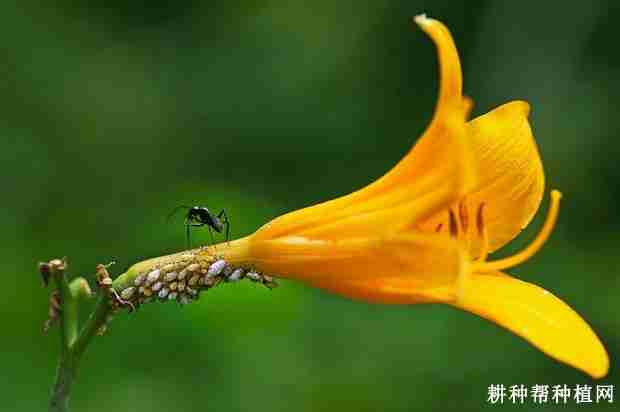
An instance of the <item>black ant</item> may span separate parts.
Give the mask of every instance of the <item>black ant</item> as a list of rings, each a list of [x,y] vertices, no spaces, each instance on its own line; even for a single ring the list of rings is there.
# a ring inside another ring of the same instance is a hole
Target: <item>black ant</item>
[[[207,226],[213,243],[214,240],[212,230],[213,230],[220,234],[225,227],[226,231],[226,241],[229,242],[230,230],[230,224],[225,210],[221,210],[217,215],[211,213],[207,207],[197,206],[188,206],[182,205],[175,208],[168,216],[168,220],[180,209],[187,209],[187,212],[185,216],[186,236],[188,247],[191,247],[190,238],[190,227],[198,227]]]

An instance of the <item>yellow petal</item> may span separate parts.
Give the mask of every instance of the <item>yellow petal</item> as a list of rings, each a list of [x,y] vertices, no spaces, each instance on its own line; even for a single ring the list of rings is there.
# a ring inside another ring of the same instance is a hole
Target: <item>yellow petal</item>
[[[606,375],[609,367],[609,360],[605,348],[587,323],[572,309],[561,300],[547,291],[533,284],[521,281],[501,273],[466,276],[461,285],[460,300],[452,305],[483,317],[503,327],[520,336],[549,356],[583,371],[595,378],[601,378]]]
[[[465,197],[466,213],[473,217],[481,203],[485,204],[484,216],[489,238],[489,252],[496,250],[516,237],[531,220],[539,207],[544,191],[544,175],[541,160],[528,122],[529,104],[519,101],[515,101],[499,107],[488,113],[469,122],[467,126],[467,137],[472,147],[473,163],[478,180],[477,189]],[[423,223],[421,227],[430,232],[435,230],[440,223],[447,227],[449,212],[445,211]],[[480,250],[480,242],[475,230],[471,230],[471,256],[477,256]]]
[[[415,222],[431,215],[451,204],[459,192],[458,187],[439,181],[433,186],[424,191],[423,178],[415,184],[392,190],[387,194],[372,198],[365,202],[347,208],[348,213],[335,220],[326,218],[325,220],[307,228],[298,230],[296,235],[314,239],[336,240],[344,238],[386,235],[392,233],[401,233],[415,227]],[[427,177],[440,179],[442,174],[438,173]]]
[[[440,62],[440,93],[433,121],[415,146],[396,166],[382,177],[364,188],[345,196],[284,215],[270,222],[257,231],[256,238],[271,239],[294,235],[328,239],[340,237],[344,234],[370,233],[377,234],[394,232],[414,227],[414,223],[447,207],[473,188],[475,184],[469,146],[465,136],[465,118],[471,102],[461,96],[461,74],[458,54],[448,30],[440,22],[419,16],[416,20],[435,42]],[[400,219],[385,219],[393,207]]]
[[[420,288],[412,277],[402,276],[397,277],[389,277],[363,280],[349,279],[343,281],[339,281],[335,279],[318,279],[307,281],[310,285],[347,298],[370,303],[387,304],[414,304],[443,302],[445,300],[455,299],[454,294],[446,293],[449,288],[431,288],[433,287]]]
[[[249,252],[253,263],[257,269],[266,273],[280,274],[282,277],[300,280],[341,295],[370,301],[390,303],[411,303],[419,297],[425,296],[425,292],[439,288],[455,290],[455,283],[465,269],[466,256],[461,250],[457,242],[439,236],[438,235],[397,235],[378,238],[350,238],[337,241],[321,241],[298,237],[287,237],[274,240],[260,240],[252,239]]]
[[[450,106],[463,100],[462,93],[462,71],[457,49],[450,33],[446,26],[440,22],[423,14],[415,17],[414,20],[429,37],[431,37],[437,48],[437,54],[439,62],[440,76],[439,95],[434,117],[434,121],[440,119],[445,115],[444,111],[450,111]],[[465,108],[469,111],[471,103],[468,99],[465,103]]]

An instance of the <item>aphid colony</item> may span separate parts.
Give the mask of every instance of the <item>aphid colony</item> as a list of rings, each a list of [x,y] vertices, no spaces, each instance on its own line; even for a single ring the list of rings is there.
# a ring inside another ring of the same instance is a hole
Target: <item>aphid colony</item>
[[[138,274],[133,281],[133,285],[126,287],[118,292],[116,300],[117,305],[129,306],[133,309],[139,305],[153,301],[176,301],[182,304],[187,304],[198,298],[200,292],[211,288],[223,282],[236,282],[244,278],[264,285],[269,288],[273,288],[278,285],[271,276],[265,275],[250,269],[232,266],[222,259],[196,261],[193,255],[188,254],[186,259],[181,259],[175,263],[170,263],[154,268],[147,272]]]

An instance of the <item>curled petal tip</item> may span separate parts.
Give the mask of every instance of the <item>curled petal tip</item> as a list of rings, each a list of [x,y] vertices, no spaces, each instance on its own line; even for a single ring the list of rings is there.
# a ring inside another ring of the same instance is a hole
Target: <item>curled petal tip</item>
[[[498,107],[492,111],[486,114],[495,113],[500,116],[509,117],[515,119],[522,116],[522,117],[527,119],[529,116],[531,108],[529,103],[525,101],[521,100],[513,100]]]
[[[578,369],[597,379],[602,378],[607,375],[609,367],[609,357],[601,341],[584,319],[564,302],[549,292],[536,285],[518,280],[499,271],[491,274],[473,274],[463,279],[461,297],[454,305],[494,322],[521,337],[551,357]]]
[[[589,374],[595,379],[601,379],[607,376],[609,371],[609,357],[605,349],[602,347],[602,354],[599,358],[598,362],[593,363],[590,370],[583,370]]]
[[[524,114],[527,118],[529,116],[531,109],[531,108],[530,104],[524,101],[522,101],[523,106],[524,110]]]
[[[423,26],[430,23],[431,19],[429,19],[425,13],[420,13],[422,14],[415,15],[413,19],[415,23],[421,26]]]
[[[469,118],[469,116],[473,108],[474,104],[473,99],[467,96],[463,96],[463,110],[465,115],[465,119]]]
[[[551,196],[552,200],[557,201],[559,201],[562,197],[563,196],[561,192],[555,189],[551,191]]]
[[[524,117],[528,118],[531,110],[531,107],[529,103],[525,101],[519,100],[512,102],[512,104],[518,105],[520,108]]]

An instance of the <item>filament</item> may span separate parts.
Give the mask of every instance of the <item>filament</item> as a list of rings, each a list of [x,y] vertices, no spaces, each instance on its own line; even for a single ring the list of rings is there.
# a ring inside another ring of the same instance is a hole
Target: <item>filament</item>
[[[450,234],[454,239],[458,238],[459,232],[459,227],[458,225],[456,216],[452,209],[450,209],[449,212],[449,230]]]
[[[556,223],[559,211],[560,200],[562,195],[558,190],[551,191],[551,200],[546,219],[540,231],[532,243],[521,251],[509,257],[488,262],[481,262],[476,266],[476,270],[486,272],[507,269],[518,265],[524,262],[537,253],[549,237]]]
[[[488,255],[488,233],[485,226],[484,221],[484,213],[485,203],[481,203],[478,209],[476,221],[477,229],[481,239],[481,247],[478,259],[481,262],[485,262]]]

